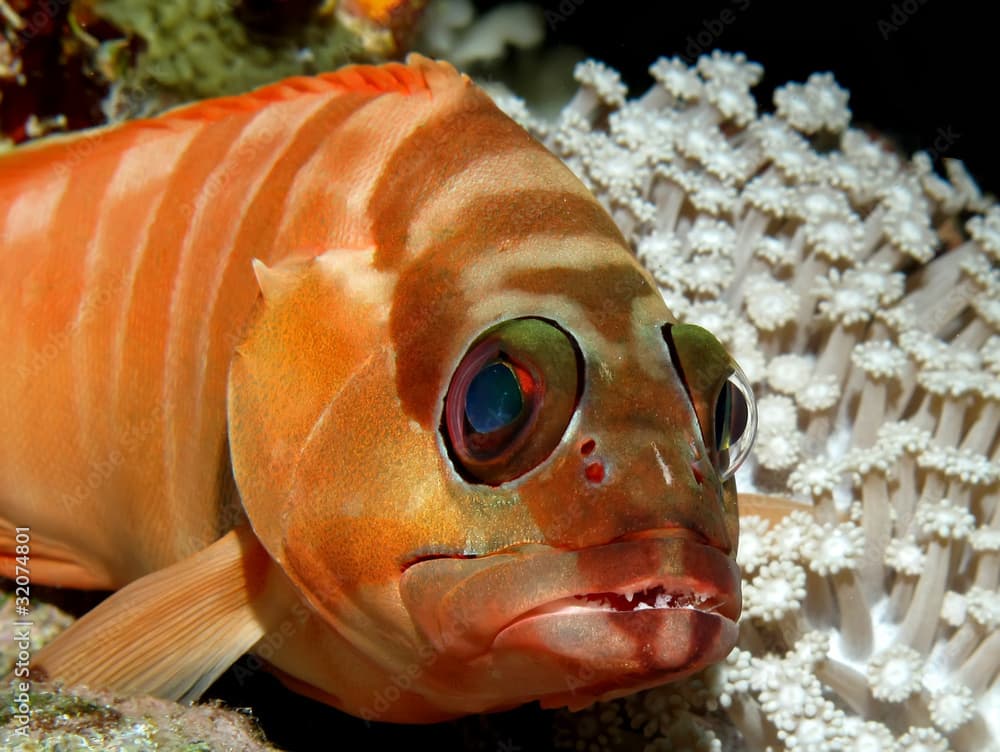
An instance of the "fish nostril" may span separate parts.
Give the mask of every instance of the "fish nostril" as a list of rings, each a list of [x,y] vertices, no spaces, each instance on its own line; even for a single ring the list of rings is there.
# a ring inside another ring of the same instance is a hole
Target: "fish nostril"
[[[592,462],[587,464],[584,470],[584,474],[589,481],[596,484],[602,482],[605,476],[605,470],[604,465],[600,462]]]
[[[703,485],[704,477],[698,466],[698,462],[692,462],[691,465],[692,473],[696,481],[699,485]]]
[[[592,439],[586,439],[582,444],[580,448],[580,452],[582,456],[587,456],[591,454],[596,447],[596,442]]]

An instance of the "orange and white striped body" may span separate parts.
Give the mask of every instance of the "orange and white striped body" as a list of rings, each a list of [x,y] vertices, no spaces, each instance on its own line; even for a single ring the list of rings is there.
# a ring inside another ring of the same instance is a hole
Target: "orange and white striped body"
[[[40,554],[39,581],[78,587],[129,587],[87,616],[41,657],[46,671],[61,678],[187,697],[268,632],[293,622],[292,637],[265,656],[293,687],[365,717],[417,721],[512,706],[530,700],[576,705],[682,676],[729,652],[739,609],[735,497],[726,447],[718,438],[718,403],[735,368],[713,337],[675,323],[608,215],[569,171],[449,66],[414,56],[408,62],[285,81],[250,94],[186,107],[157,118],[31,146],[0,157],[0,409],[0,533],[29,525]],[[187,626],[164,615],[165,594],[194,584],[221,622],[239,624],[241,638],[186,666],[166,685],[147,678],[152,647],[95,660],[84,639],[116,619],[158,624],[166,643],[190,644]],[[387,681],[415,666],[420,670],[384,709]],[[583,665],[588,677],[567,689],[566,678]],[[594,646],[607,654],[595,669]]]
[[[0,436],[0,497],[6,518],[37,519],[35,534],[87,553],[88,570],[105,587],[116,587],[194,552],[225,532],[221,495],[227,484],[225,390],[231,352],[239,340],[259,291],[250,260],[258,258],[269,264],[291,257],[311,257],[334,248],[359,254],[349,263],[371,265],[374,229],[365,212],[384,170],[386,155],[440,106],[426,89],[401,109],[388,92],[427,86],[421,75],[400,67],[361,70],[345,82],[337,76],[295,79],[256,94],[193,106],[152,121],[134,123],[16,151],[3,160],[0,174],[0,360],[7,365],[0,383],[0,410],[7,430]],[[363,70],[374,79],[371,86],[358,85]]]

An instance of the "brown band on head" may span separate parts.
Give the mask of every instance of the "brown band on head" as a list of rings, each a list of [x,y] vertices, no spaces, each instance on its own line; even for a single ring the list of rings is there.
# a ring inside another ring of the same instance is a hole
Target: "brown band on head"
[[[421,206],[437,193],[448,180],[488,154],[523,149],[532,149],[554,158],[524,130],[496,108],[484,94],[471,90],[457,108],[448,110],[418,128],[402,142],[387,161],[373,192],[368,210],[377,252],[376,268],[383,269],[397,267],[405,256],[408,233]]]
[[[521,246],[533,237],[598,237],[620,243],[624,242],[616,226],[595,200],[563,191],[527,190],[481,199],[470,203],[446,239],[429,248],[403,271],[397,284],[390,320],[390,331],[395,348],[398,393],[408,414],[428,429],[437,410],[434,400],[444,377],[450,351],[449,335],[461,328],[472,301],[461,285],[465,267],[473,264],[480,267],[490,266],[481,254],[494,254],[497,264],[502,264],[503,250]],[[512,275],[512,279],[525,281],[517,288],[562,296],[570,294],[572,286],[562,278],[563,270],[540,269]],[[635,269],[629,268],[637,279],[628,281],[628,290],[638,289],[638,281],[645,281]],[[606,290],[606,284],[596,279],[592,288]],[[510,286],[497,284],[496,294],[503,294]],[[542,282],[534,287],[531,281],[538,274]],[[596,296],[593,301],[586,299],[583,304],[599,303]],[[539,256],[539,267],[545,259]]]
[[[631,300],[656,294],[642,273],[632,264],[610,263],[588,269],[566,268],[550,268],[526,271],[520,270],[508,275],[505,280],[505,287],[537,294],[556,291],[576,304],[608,340],[623,343],[631,334]]]
[[[396,354],[396,387],[401,403],[408,414],[426,429],[431,428],[436,412],[435,400],[450,351],[450,335],[460,329],[471,303],[463,294],[457,277],[452,270],[431,264],[425,259],[420,259],[408,267],[398,280],[390,320],[390,332]]]

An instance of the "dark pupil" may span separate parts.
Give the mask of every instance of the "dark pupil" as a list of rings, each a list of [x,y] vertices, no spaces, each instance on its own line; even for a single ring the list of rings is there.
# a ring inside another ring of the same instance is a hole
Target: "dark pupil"
[[[521,389],[517,377],[509,365],[502,362],[494,362],[484,367],[471,381],[466,395],[465,416],[476,433],[490,433],[506,426],[514,421],[520,414],[523,404]]]
[[[745,430],[748,418],[747,405],[743,397],[731,382],[727,382],[720,393],[716,404],[715,415],[715,429],[716,447],[719,452],[729,449],[732,442],[739,439]]]

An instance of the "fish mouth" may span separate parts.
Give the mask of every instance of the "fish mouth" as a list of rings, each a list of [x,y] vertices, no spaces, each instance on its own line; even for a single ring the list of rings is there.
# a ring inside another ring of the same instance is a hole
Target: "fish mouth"
[[[686,530],[645,531],[640,537],[572,551],[533,544],[477,558],[443,557],[416,561],[404,570],[400,584],[402,599],[415,623],[437,652],[468,661],[486,654],[513,650],[562,656],[567,665],[601,656],[624,672],[659,677],[658,683],[725,657],[735,642],[741,603],[739,572],[734,560],[712,546],[694,540]]]
[[[718,613],[734,621],[739,615],[734,612],[732,599],[720,598],[718,593],[710,594],[703,586],[695,585],[688,587],[675,584],[671,586],[664,584],[654,584],[639,591],[609,592],[577,594],[569,598],[560,599],[534,609],[520,616],[517,620],[555,613],[571,614],[596,610],[620,613],[653,609],[690,609],[707,613]]]

